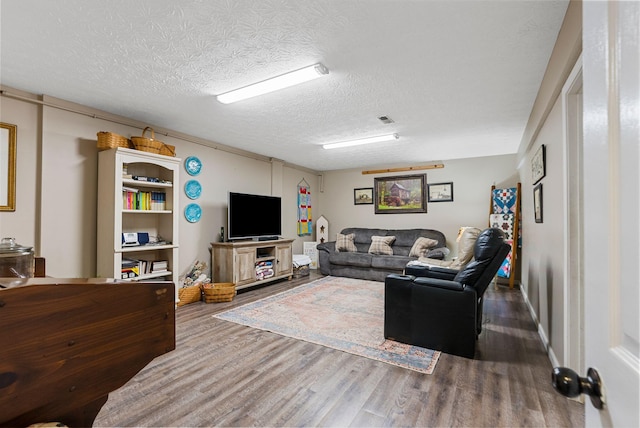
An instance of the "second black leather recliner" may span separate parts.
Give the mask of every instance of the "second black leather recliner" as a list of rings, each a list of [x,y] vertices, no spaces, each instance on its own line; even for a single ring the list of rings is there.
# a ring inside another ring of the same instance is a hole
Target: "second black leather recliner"
[[[385,338],[408,344],[441,351],[469,358],[474,358],[476,339],[481,330],[483,295],[510,250],[510,245],[505,242],[503,232],[495,227],[483,231],[478,237],[474,246],[474,260],[468,264],[451,279],[392,274],[385,279],[385,309],[384,332]],[[429,275],[429,271],[425,270],[425,275]]]

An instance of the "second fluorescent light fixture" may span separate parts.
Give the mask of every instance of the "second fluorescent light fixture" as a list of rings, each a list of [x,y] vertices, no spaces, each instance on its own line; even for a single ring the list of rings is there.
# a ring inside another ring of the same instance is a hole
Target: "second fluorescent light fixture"
[[[217,95],[217,100],[222,103],[227,104],[268,93],[312,80],[328,74],[329,71],[321,62],[313,65],[269,79],[238,89]]]
[[[378,136],[346,141],[342,142],[326,144],[322,146],[325,149],[330,149],[341,148],[360,145],[374,143],[389,141],[399,139],[399,135],[397,133],[385,135]]]

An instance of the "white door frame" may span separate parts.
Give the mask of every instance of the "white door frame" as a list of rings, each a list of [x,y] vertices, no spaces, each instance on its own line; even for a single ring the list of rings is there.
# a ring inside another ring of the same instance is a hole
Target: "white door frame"
[[[565,223],[564,232],[564,329],[564,348],[562,365],[573,368],[579,373],[585,373],[584,360],[584,336],[583,257],[582,248],[583,244],[582,177],[583,164],[582,153],[582,58],[580,55],[562,90],[563,129],[564,139],[563,149],[564,163],[564,219]]]

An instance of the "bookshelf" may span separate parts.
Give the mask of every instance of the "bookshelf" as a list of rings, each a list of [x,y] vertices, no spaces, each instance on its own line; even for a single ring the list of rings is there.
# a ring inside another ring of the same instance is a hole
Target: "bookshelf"
[[[179,170],[181,159],[125,148],[116,148],[100,151],[98,160],[97,267],[97,276],[135,281],[154,279],[169,280],[178,283],[177,265],[179,261],[178,231],[179,195],[175,192],[179,181]]]

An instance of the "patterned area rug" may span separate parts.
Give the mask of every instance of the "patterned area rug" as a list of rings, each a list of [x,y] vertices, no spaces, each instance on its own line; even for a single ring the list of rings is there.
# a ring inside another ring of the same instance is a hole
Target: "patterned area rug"
[[[379,282],[337,277],[326,277],[249,304],[214,315],[217,318],[336,349],[427,374],[431,374],[441,353],[439,352],[384,339],[384,282]]]

